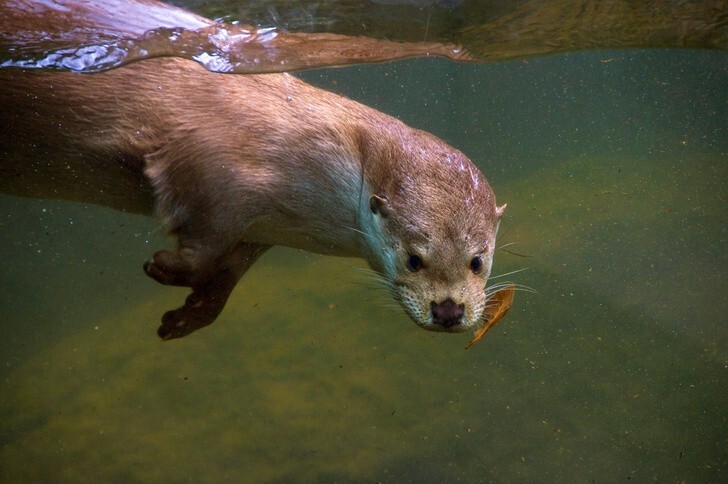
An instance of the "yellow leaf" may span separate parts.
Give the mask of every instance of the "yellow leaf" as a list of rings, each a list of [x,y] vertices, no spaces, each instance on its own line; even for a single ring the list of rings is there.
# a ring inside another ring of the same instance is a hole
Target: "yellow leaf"
[[[509,285],[495,292],[487,302],[487,306],[481,319],[482,326],[475,332],[474,337],[468,344],[465,349],[469,348],[483,337],[486,332],[502,319],[511,307],[513,302],[515,291],[515,285]]]

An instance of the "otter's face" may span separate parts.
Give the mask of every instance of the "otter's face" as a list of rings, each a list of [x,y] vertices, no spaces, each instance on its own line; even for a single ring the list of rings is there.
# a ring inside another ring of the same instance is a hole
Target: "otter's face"
[[[370,205],[372,214],[379,218],[381,258],[376,267],[386,278],[392,295],[419,326],[430,331],[461,332],[478,326],[486,305],[485,288],[491,268],[499,220],[505,207],[494,208],[484,213],[470,212],[468,207],[447,207],[448,218],[440,218],[435,210],[429,220],[427,213],[418,214],[418,220],[406,219],[399,216],[397,208],[390,205],[385,196],[371,196]]]

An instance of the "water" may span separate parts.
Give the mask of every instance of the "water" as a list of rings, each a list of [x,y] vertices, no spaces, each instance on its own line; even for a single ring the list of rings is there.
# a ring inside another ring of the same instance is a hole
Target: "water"
[[[509,203],[498,244],[513,243],[496,253],[494,274],[529,268],[509,278],[536,289],[538,294],[518,293],[510,313],[474,347],[464,351],[470,335],[431,334],[420,330],[378,290],[362,283],[361,261],[323,257],[278,247],[266,254],[242,280],[220,318],[212,326],[179,341],[163,343],[154,334],[160,314],[180,302],[187,291],[158,285],[143,275],[140,264],[156,250],[169,244],[154,220],[81,204],[0,197],[0,359],[0,480],[8,482],[49,480],[240,481],[282,480],[287,481],[665,480],[722,481],[728,471],[728,363],[727,296],[728,64],[724,53],[697,51],[598,51],[477,66],[427,60],[303,73],[308,81],[346,94],[440,136],[469,155],[488,177],[500,203]]]

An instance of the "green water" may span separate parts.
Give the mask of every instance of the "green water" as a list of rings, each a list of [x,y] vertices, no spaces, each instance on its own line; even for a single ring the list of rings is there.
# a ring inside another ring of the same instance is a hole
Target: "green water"
[[[308,81],[344,93],[438,135],[468,154],[488,177],[500,201],[509,203],[498,243],[514,243],[496,254],[494,274],[529,268],[509,278],[539,293],[518,293],[511,313],[474,348],[463,350],[471,335],[431,334],[418,329],[357,271],[362,261],[322,257],[287,249],[272,249],[247,273],[216,324],[181,340],[163,343],[154,334],[161,313],[180,304],[187,291],[157,285],[143,274],[140,264],[156,250],[169,244],[155,220],[72,203],[0,196],[0,471],[1,481],[364,481],[600,481],[645,480],[714,482],[728,479],[728,243],[728,59],[725,54],[696,51],[618,51],[585,53],[472,67],[431,60],[303,73]]]

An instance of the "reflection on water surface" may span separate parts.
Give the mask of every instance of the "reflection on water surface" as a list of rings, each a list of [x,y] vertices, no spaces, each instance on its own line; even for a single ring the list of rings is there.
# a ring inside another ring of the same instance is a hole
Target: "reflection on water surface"
[[[728,49],[728,21],[723,0],[698,0],[675,2],[644,2],[572,0],[542,0],[382,1],[340,0],[336,2],[311,2],[307,0],[271,0],[244,2],[226,0],[161,2],[154,0],[16,0],[0,3],[0,67],[21,67],[96,72],[143,59],[165,56],[177,56],[195,60],[213,72],[262,73],[393,60],[416,56],[441,56],[460,61],[489,61],[580,50],[643,47]]]

